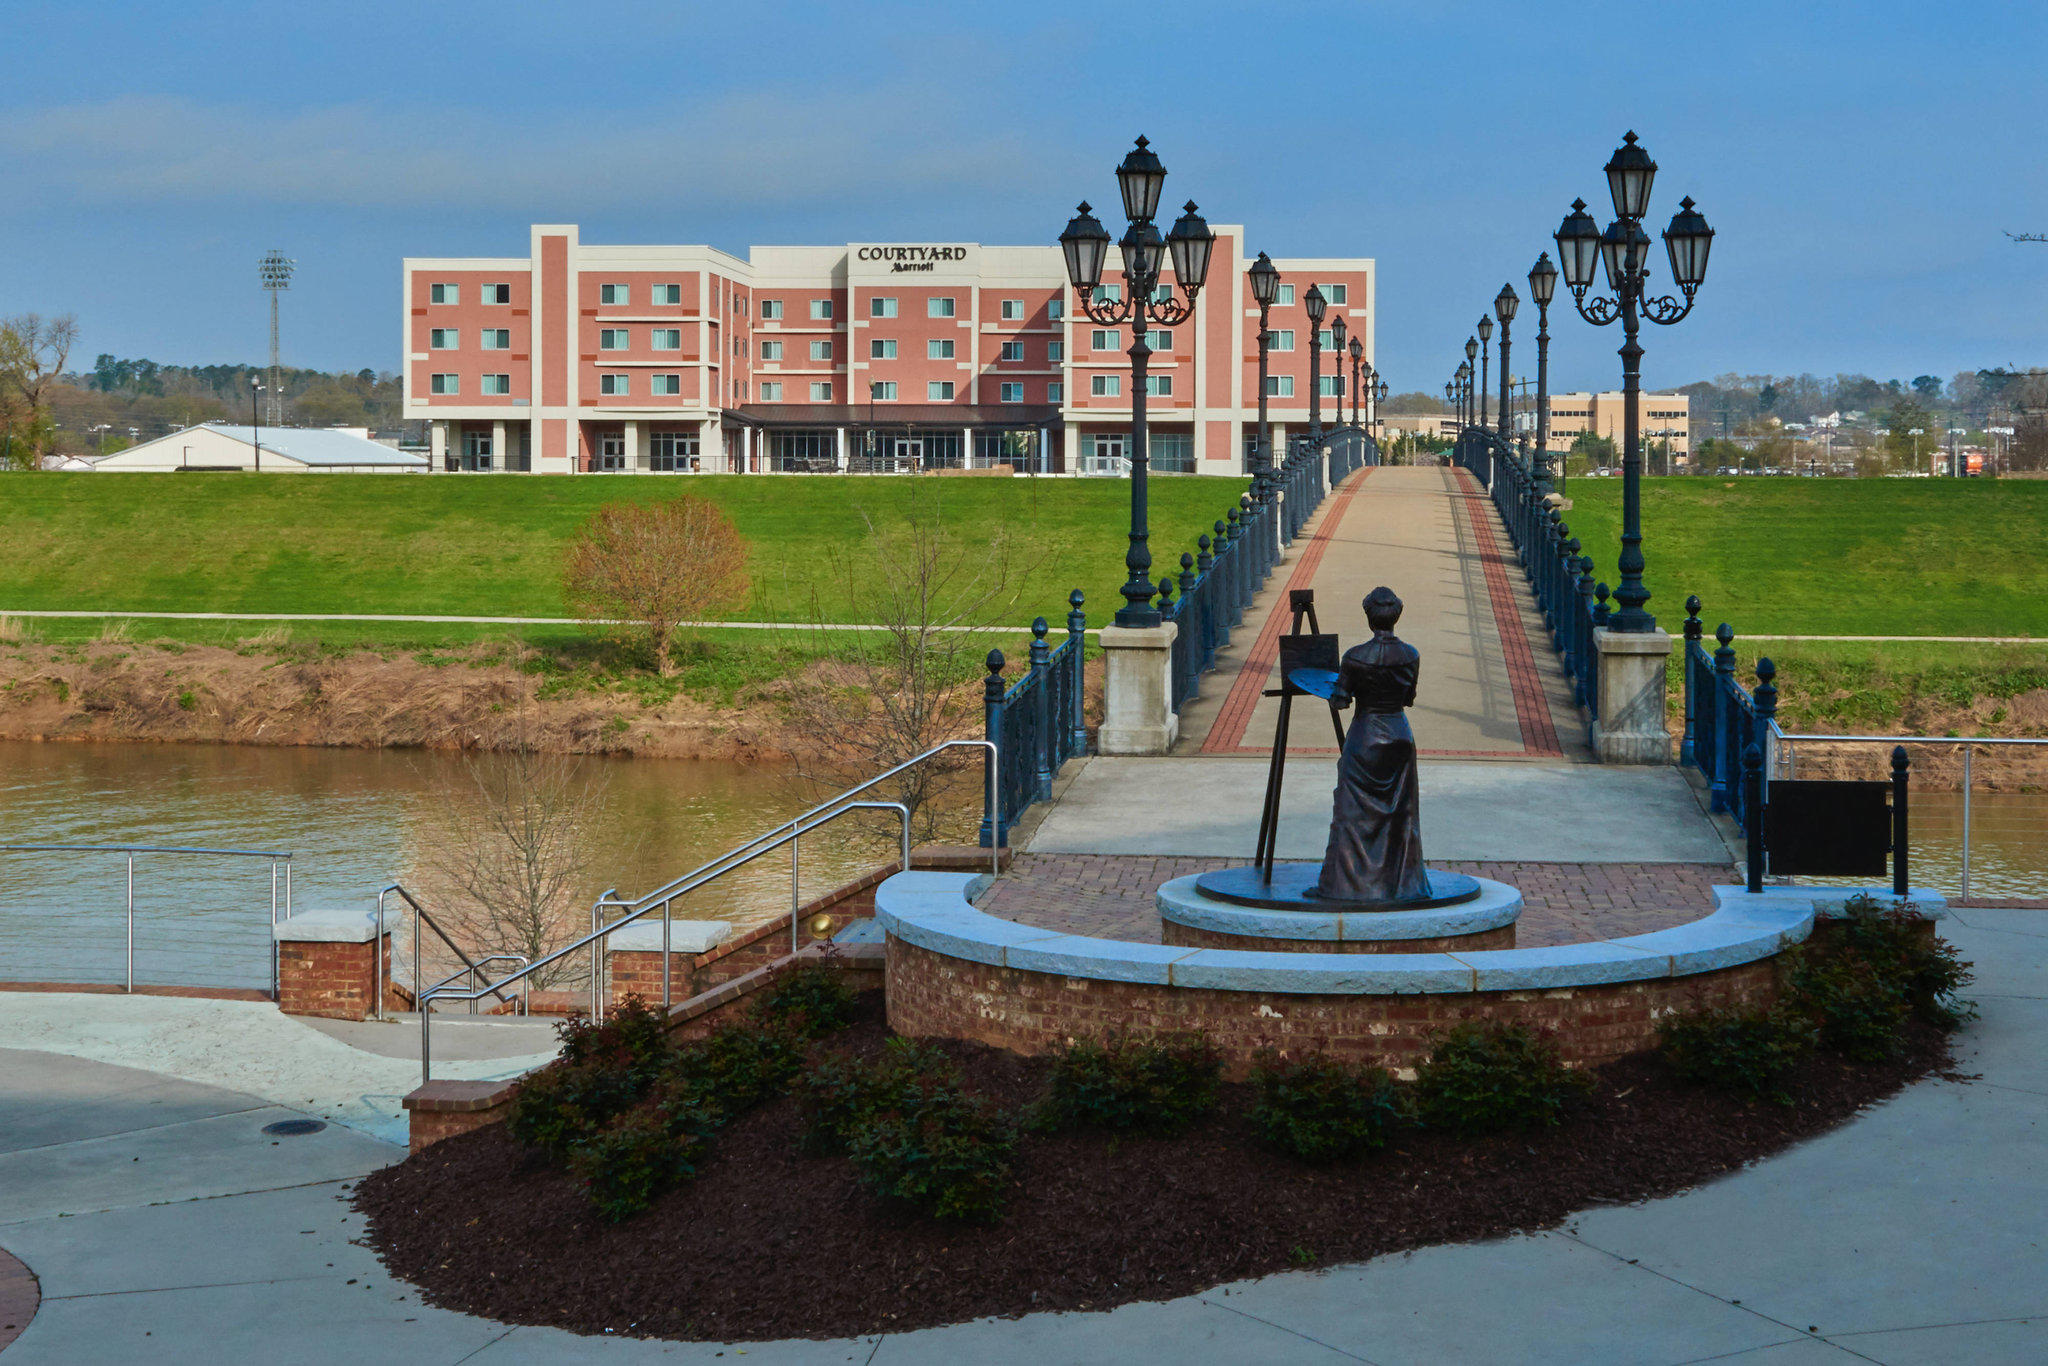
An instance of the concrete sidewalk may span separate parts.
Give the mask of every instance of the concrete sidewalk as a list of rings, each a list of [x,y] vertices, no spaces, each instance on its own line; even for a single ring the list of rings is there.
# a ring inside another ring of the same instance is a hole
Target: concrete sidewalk
[[[1506,764],[1483,761],[1425,761],[1419,765],[1424,850],[1432,861],[1732,863],[1738,856],[1703,810],[1699,796],[1678,769],[1577,764]],[[1070,766],[1051,806],[1019,840],[1024,852],[1252,857],[1268,764],[1266,759],[1194,757],[1120,758],[1093,756]],[[1321,860],[1332,814],[1336,764],[1333,755],[1294,754],[1287,763],[1278,857]]]
[[[1961,1036],[1962,1080],[1927,1080],[1824,1137],[1687,1194],[1630,1207],[1589,1210],[1546,1234],[1414,1252],[1323,1273],[1292,1273],[1100,1314],[1042,1315],[879,1337],[734,1346],[589,1339],[547,1329],[515,1328],[424,1306],[356,1243],[362,1227],[344,1203],[348,1180],[403,1156],[401,1149],[336,1127],[305,1138],[267,1138],[261,1125],[292,1113],[256,1098],[128,1069],[29,1052],[0,1051],[0,1243],[38,1274],[44,1299],[6,1365],[259,1360],[287,1365],[377,1359],[456,1364],[748,1360],[763,1363],[1119,1363],[1159,1361],[1442,1363],[1878,1363],[1956,1366],[2048,1360],[2048,1055],[2048,912],[1963,909],[1943,929],[1978,966],[1982,1020]]]

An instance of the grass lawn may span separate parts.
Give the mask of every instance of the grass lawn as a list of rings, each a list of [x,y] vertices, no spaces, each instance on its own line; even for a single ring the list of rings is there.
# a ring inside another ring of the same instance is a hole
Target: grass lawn
[[[1662,628],[1679,635],[1687,594],[1698,594],[1709,634],[1724,619],[1743,634],[2048,636],[2048,482],[1980,480],[1816,480],[1749,476],[1645,478],[1643,513],[1649,608]],[[1575,506],[1564,517],[1594,560],[1596,577],[1617,584],[1621,479],[1573,478],[1566,489]]]
[[[903,519],[918,498],[971,546],[1008,532],[1023,614],[1059,619],[1071,588],[1085,591],[1091,625],[1105,624],[1117,603],[1128,524],[1128,482],[1061,478],[983,478],[698,476],[685,479],[134,474],[8,477],[0,491],[0,610],[69,609],[566,616],[559,574],[562,548],[582,521],[606,502],[659,500],[685,491],[710,497],[726,509],[751,545],[752,595],[730,618],[802,622],[816,602],[830,619],[846,619],[847,595],[841,568],[876,524]],[[1243,480],[1175,475],[1150,481],[1155,578],[1166,572],[1241,492]],[[317,639],[434,642],[474,637],[461,627],[405,628],[375,623],[320,623]],[[253,623],[159,623],[137,633],[183,639],[239,638],[261,629]],[[46,639],[75,633],[44,621],[36,629]]]

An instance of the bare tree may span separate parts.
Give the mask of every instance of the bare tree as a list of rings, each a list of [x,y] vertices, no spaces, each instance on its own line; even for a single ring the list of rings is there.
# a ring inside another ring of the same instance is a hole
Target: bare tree
[[[683,623],[706,619],[741,602],[748,591],[747,545],[727,515],[708,499],[686,494],[655,505],[615,504],[602,508],[580,528],[565,561],[565,596],[580,616],[642,632],[660,674],[673,675],[676,666],[669,650]]]
[[[25,313],[0,322],[0,432],[0,456],[17,469],[40,469],[50,446],[49,389],[63,372],[78,335],[77,321],[71,315],[47,319],[38,314]]]
[[[1016,625],[1020,584],[1029,577],[1013,564],[1009,539],[999,529],[992,539],[970,539],[946,527],[935,480],[915,484],[906,517],[882,523],[862,512],[868,534],[857,548],[837,554],[827,579],[845,586],[848,601],[835,622],[814,590],[810,613],[815,652],[823,659],[816,682],[797,690],[790,703],[790,725],[802,743],[795,768],[813,786],[838,790],[906,761],[945,740],[981,733],[983,661],[993,638],[979,628]],[[945,824],[944,795],[963,781],[963,770],[982,771],[974,751],[960,751],[947,763],[919,765],[889,783],[884,795],[910,807],[915,838],[932,840]],[[848,621],[872,624],[870,632],[826,629]]]
[[[472,959],[489,954],[518,954],[534,962],[571,942],[586,930],[592,843],[604,824],[608,787],[604,770],[581,756],[541,752],[523,737],[512,750],[465,756],[463,780],[441,796],[446,825],[430,833],[415,876],[426,895],[427,908]],[[585,972],[579,960],[537,972],[533,985],[544,988]]]

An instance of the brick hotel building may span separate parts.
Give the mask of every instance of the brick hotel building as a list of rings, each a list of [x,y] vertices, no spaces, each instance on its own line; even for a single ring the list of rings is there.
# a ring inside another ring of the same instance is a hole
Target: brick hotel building
[[[405,259],[404,416],[428,422],[435,470],[554,472],[883,472],[1009,464],[1022,473],[1123,474],[1129,416],[1128,327],[1098,327],[1073,308],[1059,248],[947,244],[753,248],[745,259],[705,246],[585,246],[575,226],[534,225],[528,258]],[[1257,430],[1257,309],[1250,292],[1242,227],[1219,225],[1208,281],[1188,322],[1154,331],[1149,405],[1152,469],[1164,472],[1239,473]],[[1283,294],[1271,312],[1270,405],[1277,447],[1308,420],[1310,347],[1302,297],[1312,281],[1331,299],[1324,325],[1323,417],[1333,424],[1340,396],[1348,403],[1349,361],[1329,351],[1328,325],[1340,314],[1373,359],[1376,267],[1372,259],[1277,259]]]

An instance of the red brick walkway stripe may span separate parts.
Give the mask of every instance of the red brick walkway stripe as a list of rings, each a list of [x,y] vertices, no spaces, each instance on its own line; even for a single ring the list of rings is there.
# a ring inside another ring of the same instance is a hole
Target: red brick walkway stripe
[[[1506,571],[1506,563],[1494,527],[1495,507],[1469,471],[1457,466],[1454,474],[1463,495],[1454,505],[1472,530],[1486,578],[1491,606],[1509,677],[1513,700],[1526,754],[1543,757],[1562,757],[1548,698],[1522,623],[1519,606]]]
[[[38,1310],[40,1301],[40,1289],[38,1279],[22,1262],[0,1248],[0,1350],[4,1350],[26,1329]]]
[[[1278,639],[1293,624],[1286,593],[1279,594],[1202,746],[1201,753],[1241,753],[1242,742],[1255,709],[1277,663]],[[1307,539],[1295,568],[1287,580],[1286,589],[1310,588],[1322,558],[1353,499],[1375,467],[1362,467],[1327,506],[1315,533]]]

